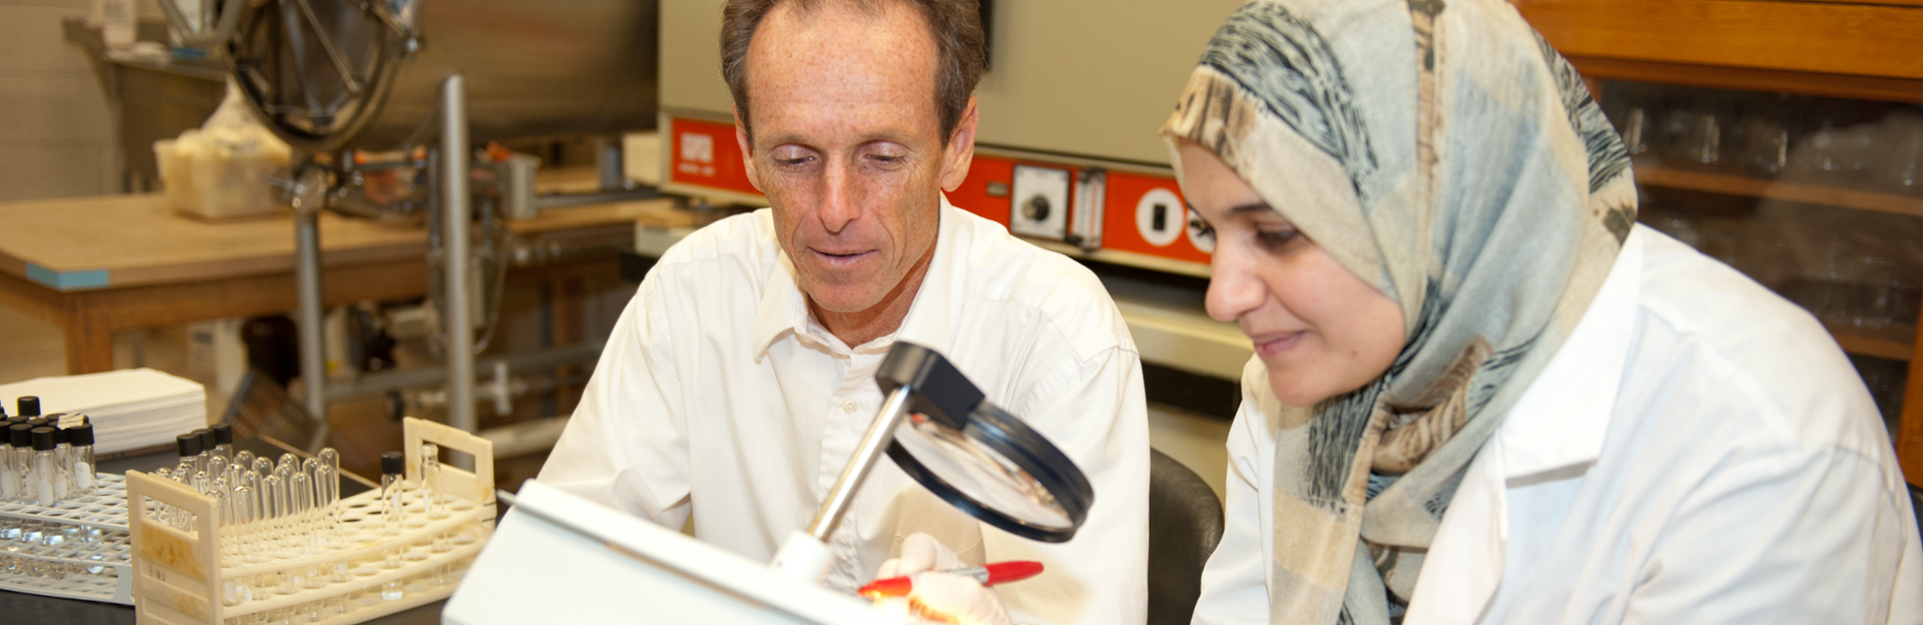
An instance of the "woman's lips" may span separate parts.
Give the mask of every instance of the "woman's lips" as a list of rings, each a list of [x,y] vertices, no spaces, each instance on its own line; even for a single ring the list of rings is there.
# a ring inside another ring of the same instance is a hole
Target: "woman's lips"
[[[1265,361],[1269,361],[1279,357],[1297,345],[1306,333],[1301,331],[1288,332],[1268,333],[1252,338],[1253,347],[1258,356]]]

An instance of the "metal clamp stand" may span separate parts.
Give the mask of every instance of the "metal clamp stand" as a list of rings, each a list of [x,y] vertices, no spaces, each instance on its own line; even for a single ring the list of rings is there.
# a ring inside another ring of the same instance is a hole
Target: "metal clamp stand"
[[[449,426],[474,433],[478,427],[474,402],[474,372],[475,364],[472,310],[469,301],[470,221],[471,215],[465,80],[463,74],[455,73],[444,80],[442,87],[442,137],[440,174],[442,178],[441,219],[444,265],[442,327],[446,334],[447,404]]]
[[[447,349],[448,424],[462,431],[473,432],[478,428],[474,403],[474,374],[475,364],[472,311],[469,303],[470,245],[469,222],[471,214],[464,76],[457,73],[448,77],[442,85],[442,142],[439,169],[443,192],[440,197],[444,266],[445,309],[441,311]],[[322,278],[318,220],[325,198],[324,172],[311,167],[302,173],[294,195],[297,246],[296,263],[298,333],[305,408],[314,418],[327,420],[326,368],[324,355]]]

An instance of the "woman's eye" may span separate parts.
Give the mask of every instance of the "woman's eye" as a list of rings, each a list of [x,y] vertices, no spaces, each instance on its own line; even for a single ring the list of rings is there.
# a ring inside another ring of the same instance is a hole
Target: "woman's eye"
[[[1292,228],[1274,230],[1260,229],[1256,230],[1256,237],[1263,246],[1270,249],[1276,249],[1290,242],[1299,235],[1299,231]]]
[[[1212,244],[1215,240],[1216,236],[1216,232],[1214,228],[1206,222],[1201,220],[1198,216],[1192,216],[1188,225],[1190,230],[1194,232],[1196,238]]]

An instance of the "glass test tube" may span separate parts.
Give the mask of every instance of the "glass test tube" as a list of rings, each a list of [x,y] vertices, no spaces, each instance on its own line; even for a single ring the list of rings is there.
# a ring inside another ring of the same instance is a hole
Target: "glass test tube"
[[[398,543],[396,539],[401,532],[403,509],[402,502],[404,459],[400,452],[388,452],[381,455],[382,476],[381,487],[383,534],[386,539]],[[405,595],[401,581],[397,579],[384,583],[381,590],[382,600],[399,600]],[[386,552],[382,568],[395,570],[401,566],[400,556],[403,546],[395,543]]]
[[[241,450],[234,454],[230,464],[243,472],[253,467],[253,462],[255,458],[254,454],[250,451]]]
[[[97,468],[94,450],[94,433],[92,424],[83,424],[68,429],[72,456],[72,483],[76,494],[84,495],[92,493],[98,481]]]
[[[250,563],[260,563],[268,560],[265,547],[266,525],[266,507],[263,501],[264,492],[261,473],[249,470],[241,475],[240,485],[237,489],[237,495],[242,498],[248,508],[247,518],[249,525],[242,539],[245,551],[243,557]],[[239,495],[240,491],[246,491],[244,496]]]

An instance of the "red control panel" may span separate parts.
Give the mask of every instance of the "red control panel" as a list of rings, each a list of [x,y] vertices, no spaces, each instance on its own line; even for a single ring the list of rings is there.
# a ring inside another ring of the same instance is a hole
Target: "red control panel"
[[[1174,176],[1131,165],[1123,170],[1089,165],[1090,160],[1071,163],[1041,155],[1030,157],[976,152],[964,183],[946,195],[952,204],[1008,226],[1012,232],[1034,239],[1061,242],[1089,249],[1113,250],[1205,265],[1210,261],[1210,246],[1199,238]],[[671,144],[668,179],[684,190],[690,187],[760,196],[747,178],[732,124],[670,116],[668,124]]]

